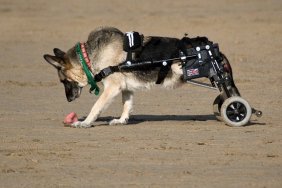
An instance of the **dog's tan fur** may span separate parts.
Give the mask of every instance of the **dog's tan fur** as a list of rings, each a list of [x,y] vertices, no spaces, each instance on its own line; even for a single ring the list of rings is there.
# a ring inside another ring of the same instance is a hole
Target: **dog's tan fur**
[[[138,79],[134,73],[129,72],[123,73],[119,72],[111,75],[102,80],[103,87],[103,92],[95,103],[87,117],[84,121],[79,121],[72,124],[73,127],[90,127],[91,125],[99,116],[111,103],[118,94],[122,93],[123,111],[119,119],[114,119],[108,124],[126,124],[132,111],[133,105],[133,93],[138,89],[149,89],[155,85],[155,80],[145,82],[142,80]],[[123,35],[118,29],[106,27],[108,28],[99,28],[90,34],[87,43],[89,45],[93,42],[92,46],[88,47],[88,52],[93,69],[92,70],[95,74],[99,72],[103,69],[109,66],[117,65],[125,61],[127,53],[123,49]],[[74,48],[73,48],[63,55],[63,61],[53,56],[47,56],[46,60],[51,63],[55,64],[61,68],[58,69],[60,80],[66,79],[68,80],[77,82],[80,87],[83,87],[87,85],[87,78],[80,64],[74,54]],[[178,86],[182,83],[181,77],[183,73],[179,62],[174,62],[171,67],[171,76],[166,78],[161,85],[166,88],[174,88]],[[107,35],[106,41],[99,40],[96,36],[101,35]],[[145,37],[145,42],[150,39]]]

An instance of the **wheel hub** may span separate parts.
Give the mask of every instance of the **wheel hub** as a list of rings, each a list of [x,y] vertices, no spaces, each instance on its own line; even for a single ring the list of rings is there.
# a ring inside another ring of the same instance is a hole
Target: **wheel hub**
[[[232,121],[235,122],[239,122],[243,120],[246,116],[247,112],[247,110],[245,106],[245,105],[240,102],[235,102],[231,103],[227,108],[227,112],[226,110],[227,117]]]

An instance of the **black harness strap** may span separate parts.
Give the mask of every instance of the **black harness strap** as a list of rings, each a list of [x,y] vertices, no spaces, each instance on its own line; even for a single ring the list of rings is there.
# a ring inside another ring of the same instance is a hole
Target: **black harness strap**
[[[102,69],[99,73],[94,76],[96,82],[100,82],[101,80],[114,73],[115,72],[120,72],[119,66],[109,66],[109,67]]]
[[[170,60],[168,61],[152,61],[136,62],[133,64],[126,62],[122,64],[115,66],[110,66],[103,69],[97,74],[94,77],[94,78],[96,82],[100,82],[103,79],[116,72],[124,72],[137,71],[141,68],[145,66],[154,66],[152,65],[157,64],[161,67],[160,69],[156,83],[157,84],[161,84],[167,75],[171,68],[172,61]],[[178,59],[180,58],[176,58],[174,59]]]
[[[158,76],[156,83],[157,84],[161,84],[163,82],[171,68],[171,63],[164,61],[159,71]]]
[[[161,84],[166,77],[170,70],[171,70],[171,66],[174,60],[181,60],[181,57],[176,57],[178,58],[173,58],[164,60],[154,61],[148,61],[134,62],[134,63],[127,61],[119,65],[115,66],[110,66],[103,69],[97,74],[94,77],[96,82],[100,82],[103,79],[112,74],[116,72],[125,72],[138,71],[142,71],[142,67],[143,68],[147,66],[152,67],[152,66],[157,67],[155,66],[160,67],[156,84]],[[189,56],[185,56],[185,58],[193,58],[197,56],[195,55],[187,55]]]

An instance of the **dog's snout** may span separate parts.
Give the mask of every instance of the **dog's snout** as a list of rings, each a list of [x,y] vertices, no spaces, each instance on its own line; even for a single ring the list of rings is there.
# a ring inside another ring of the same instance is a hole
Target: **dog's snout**
[[[67,98],[68,103],[69,102],[72,102],[74,100],[70,98]]]

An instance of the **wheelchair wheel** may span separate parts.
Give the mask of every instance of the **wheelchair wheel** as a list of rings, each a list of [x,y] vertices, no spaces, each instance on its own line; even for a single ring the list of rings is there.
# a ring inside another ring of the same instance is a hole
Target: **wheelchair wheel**
[[[221,116],[223,120],[227,125],[231,126],[238,127],[246,125],[249,121],[251,117],[252,114],[252,110],[248,102],[242,98],[237,96],[236,96],[226,99],[222,104],[220,112],[221,112]]]
[[[218,95],[215,99],[213,103],[213,112],[217,120],[222,121],[224,120],[222,119],[220,110],[223,103],[224,102],[221,96],[222,95]]]

